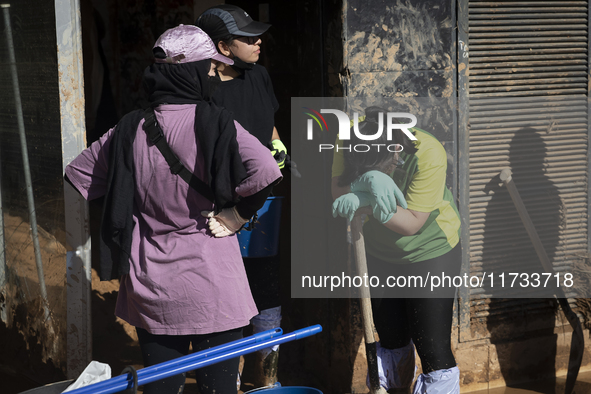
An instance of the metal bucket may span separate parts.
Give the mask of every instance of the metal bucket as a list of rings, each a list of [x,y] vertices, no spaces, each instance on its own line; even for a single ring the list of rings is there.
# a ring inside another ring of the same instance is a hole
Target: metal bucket
[[[76,380],[66,380],[68,381],[63,381],[50,384],[32,389],[19,393],[20,394],[60,394],[70,386]]]

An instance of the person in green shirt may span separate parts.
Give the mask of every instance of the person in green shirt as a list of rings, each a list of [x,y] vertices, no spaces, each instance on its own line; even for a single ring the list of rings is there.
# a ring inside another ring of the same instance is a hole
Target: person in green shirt
[[[453,305],[456,289],[451,280],[432,287],[428,279],[433,276],[454,278],[460,274],[461,262],[460,235],[460,218],[451,191],[446,187],[447,155],[443,146],[434,136],[418,128],[410,128],[416,140],[411,140],[398,130],[393,131],[393,141],[387,141],[385,131],[380,139],[369,142],[359,139],[353,129],[349,141],[337,140],[338,149],[333,157],[332,176],[333,214],[351,219],[355,213],[365,213],[364,235],[369,275],[377,275],[384,287],[371,288],[374,320],[380,340],[378,344],[378,365],[380,372],[380,382],[386,390],[409,391],[416,372],[414,353],[415,346],[420,359],[423,373],[419,376],[414,388],[414,393],[427,393],[433,390],[443,390],[447,393],[459,393],[459,371],[451,347],[451,330]],[[378,107],[366,108],[366,118],[358,124],[359,133],[374,136],[379,130],[379,114],[388,112]],[[429,285],[425,288],[408,279],[420,276]],[[348,148],[358,144],[373,146],[368,152]]]

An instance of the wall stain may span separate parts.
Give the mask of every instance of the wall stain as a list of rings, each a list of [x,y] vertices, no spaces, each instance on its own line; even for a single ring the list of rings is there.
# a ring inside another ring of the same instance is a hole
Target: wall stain
[[[364,2],[363,8],[360,1],[354,0],[349,3],[346,28],[348,39],[345,48],[345,62],[351,73],[351,78],[345,81],[350,96],[406,97],[410,96],[427,97],[451,97],[454,92],[453,83],[454,61],[451,55],[453,46],[452,42],[453,22],[448,4],[437,0],[420,1],[414,0],[398,0],[392,5],[386,5],[382,2]]]

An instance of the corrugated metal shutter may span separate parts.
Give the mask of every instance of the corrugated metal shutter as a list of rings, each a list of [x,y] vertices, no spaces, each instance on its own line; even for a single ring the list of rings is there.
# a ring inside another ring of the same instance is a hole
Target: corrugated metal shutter
[[[588,1],[473,1],[468,2],[468,40],[469,60],[468,81],[469,125],[469,173],[470,275],[481,275],[494,269],[508,271],[517,264],[534,272],[543,272],[526,232],[507,193],[495,177],[505,166],[513,169],[515,182],[557,272],[568,269],[578,257],[587,253],[587,228],[588,52]],[[491,299],[495,289],[470,289],[470,317],[472,322],[513,318],[515,312],[523,314],[552,314],[552,305],[545,299]]]

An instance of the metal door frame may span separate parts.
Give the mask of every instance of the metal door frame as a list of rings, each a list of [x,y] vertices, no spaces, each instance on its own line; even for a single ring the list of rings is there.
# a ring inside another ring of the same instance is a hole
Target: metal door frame
[[[66,274],[67,280],[67,378],[76,378],[84,369],[92,359],[91,298],[92,279],[91,274],[91,260],[88,205],[79,193],[65,181],[64,188],[66,239],[68,245]],[[55,0],[55,12],[60,103],[61,128],[63,157],[63,170],[86,146],[86,142],[83,67],[82,58],[82,32],[79,0]]]
[[[458,102],[458,197],[461,220],[462,264],[461,274],[470,272],[470,258],[469,254],[470,246],[469,194],[469,145],[468,124],[469,120],[468,87],[469,56],[468,39],[469,32],[468,19],[468,6],[469,0],[458,0],[457,27],[458,25],[457,38]],[[458,290],[459,334],[459,341],[464,342],[471,339],[470,330],[470,293],[468,287],[462,286]]]

